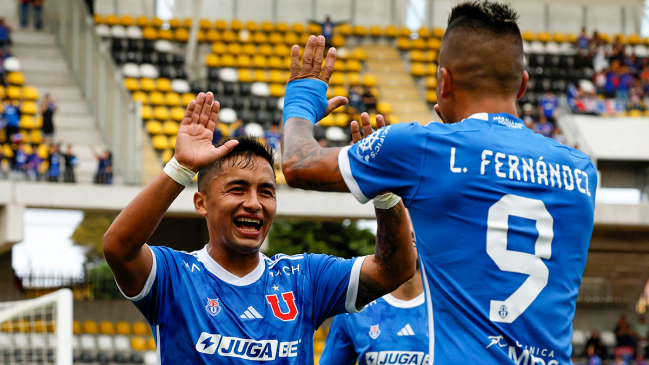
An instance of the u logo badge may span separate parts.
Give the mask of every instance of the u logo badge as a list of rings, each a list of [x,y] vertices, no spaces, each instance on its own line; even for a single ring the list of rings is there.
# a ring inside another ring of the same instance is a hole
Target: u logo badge
[[[293,292],[292,291],[281,294],[288,308],[288,312],[284,313],[281,309],[279,303],[279,299],[277,294],[267,295],[265,296],[271,307],[274,315],[283,321],[290,321],[295,319],[298,313]]]

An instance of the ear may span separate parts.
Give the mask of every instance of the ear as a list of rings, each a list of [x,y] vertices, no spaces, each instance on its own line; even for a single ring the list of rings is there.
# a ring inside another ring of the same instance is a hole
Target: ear
[[[439,97],[444,98],[448,97],[448,96],[452,91],[451,78],[450,74],[446,68],[442,67],[439,71],[438,81],[438,85],[437,89],[439,93]]]
[[[521,98],[524,94],[526,90],[528,81],[529,79],[529,75],[527,71],[524,71],[523,77],[521,85],[517,94],[517,100]]]
[[[203,216],[207,216],[206,198],[207,198],[204,194],[200,192],[196,192],[194,195],[194,200],[193,198],[195,210],[199,215]]]

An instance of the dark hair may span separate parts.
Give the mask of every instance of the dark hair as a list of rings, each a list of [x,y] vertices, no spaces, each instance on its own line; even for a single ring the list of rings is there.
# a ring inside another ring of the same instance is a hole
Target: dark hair
[[[221,146],[226,142],[230,140],[236,140],[240,143],[235,146],[231,152],[223,158],[217,160],[199,171],[197,182],[199,191],[203,191],[207,182],[209,184],[208,177],[221,173],[221,167],[225,164],[230,167],[236,165],[243,169],[245,168],[256,169],[256,161],[255,157],[260,157],[266,160],[272,168],[275,162],[273,152],[271,148],[258,141],[258,139],[247,135],[237,137],[224,139],[217,147]]]
[[[470,1],[459,3],[452,9],[448,19],[448,26],[445,34],[447,34],[456,27],[466,27],[474,29],[487,29],[496,33],[518,33],[520,36],[520,31],[516,22],[519,16],[515,10],[506,4],[487,0],[479,0],[477,1]]]

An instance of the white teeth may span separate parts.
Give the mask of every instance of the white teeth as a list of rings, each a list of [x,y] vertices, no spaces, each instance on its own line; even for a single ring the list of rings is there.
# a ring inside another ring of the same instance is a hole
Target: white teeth
[[[248,222],[257,224],[261,224],[261,221],[257,219],[245,218],[240,218],[236,220],[242,222]]]

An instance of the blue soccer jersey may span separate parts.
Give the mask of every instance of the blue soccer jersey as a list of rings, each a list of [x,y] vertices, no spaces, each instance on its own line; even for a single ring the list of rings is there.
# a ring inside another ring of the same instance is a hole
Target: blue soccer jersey
[[[270,259],[261,254],[259,267],[240,279],[224,269],[209,256],[206,248],[193,253],[180,252],[164,247],[151,247],[153,258],[152,270],[141,293],[135,297],[129,297],[151,325],[157,345],[158,364],[248,364],[249,360],[282,364],[313,364],[313,337],[315,331],[326,318],[348,312],[358,312],[355,307],[360,269],[364,258],[347,260],[325,255],[277,255]]]
[[[428,365],[428,331],[426,321],[426,309],[424,303],[424,293],[416,298],[409,301],[403,301],[395,298],[389,294],[369,304],[361,314],[346,314],[335,317],[330,328],[324,351],[319,361],[319,365],[378,365],[395,364]]]
[[[513,115],[480,113],[455,124],[431,123],[424,127],[415,123],[394,125],[383,128],[353,146],[344,148],[339,155],[339,167],[349,189],[361,203],[388,190],[401,196],[410,213],[416,234],[427,304],[431,362],[438,364],[466,363],[469,358],[480,364],[554,365],[570,363],[572,326],[577,297],[593,227],[597,174],[588,156],[579,151],[534,133]]]

